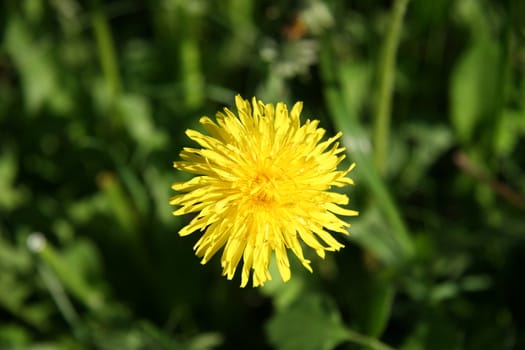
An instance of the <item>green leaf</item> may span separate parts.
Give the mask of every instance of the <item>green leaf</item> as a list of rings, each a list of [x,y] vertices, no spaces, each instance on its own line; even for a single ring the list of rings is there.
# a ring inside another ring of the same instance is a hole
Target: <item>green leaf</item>
[[[130,135],[143,151],[150,151],[164,146],[167,141],[167,137],[165,133],[160,130],[156,129],[153,121],[151,107],[148,100],[143,95],[125,94],[119,97],[117,105],[119,114],[127,130]]]
[[[9,149],[4,149],[2,153],[0,153],[0,210],[4,210],[9,211],[14,209],[23,203],[27,195],[21,186],[15,186],[15,179],[18,171],[17,156]]]
[[[72,108],[73,104],[72,100],[69,95],[70,91],[63,88],[60,78],[59,68],[57,63],[53,46],[46,36],[41,36],[46,32],[41,32],[38,36],[34,35],[26,22],[18,16],[10,17],[6,28],[5,41],[5,46],[7,51],[10,55],[19,71],[21,77],[26,107],[30,113],[34,113],[38,111],[47,104],[55,110],[64,114]]]
[[[340,68],[340,78],[342,82],[342,93],[345,98],[347,108],[351,110],[348,112],[352,115],[358,116],[362,111],[370,93],[370,82],[372,74],[371,65],[367,62],[354,62],[356,63],[343,65]]]
[[[464,141],[470,141],[474,136],[474,131],[483,118],[490,116],[495,111],[497,104],[497,98],[499,91],[498,77],[500,73],[501,49],[497,43],[489,39],[479,39],[470,46],[463,54],[460,58],[453,71],[450,90],[450,113],[452,123],[460,139]]]
[[[350,237],[376,256],[387,266],[394,266],[400,262],[403,258],[402,253],[395,239],[395,235],[392,228],[384,217],[378,205],[371,205],[361,214],[359,220],[352,224],[351,235]]]
[[[96,254],[93,246],[85,241],[79,240],[66,249],[66,253],[57,251],[48,241],[42,249],[37,251],[45,264],[51,268],[66,290],[72,294],[85,305],[94,310],[98,310],[104,306],[103,291],[95,288],[90,282],[85,274],[91,270],[99,270],[96,266],[88,266],[90,258],[96,260]]]
[[[348,334],[334,305],[319,295],[314,294],[306,295],[288,308],[281,310],[271,319],[267,325],[267,331],[270,342],[276,349],[285,350],[325,350],[332,349],[343,341],[348,339]]]
[[[17,347],[21,348],[29,343],[30,339],[30,335],[27,330],[15,324],[5,323],[0,328],[0,345],[8,348],[13,347]]]
[[[500,114],[500,126],[497,131],[495,145],[496,151],[499,155],[506,156],[510,155],[516,146],[521,135],[521,138],[525,133],[525,111],[506,109]]]
[[[405,145],[413,142],[413,147],[409,151],[405,149],[407,161],[400,164],[400,170],[401,174],[400,179],[407,190],[418,190],[422,181],[429,181],[424,179],[428,176],[428,169],[435,163],[438,158],[452,146],[453,140],[453,133],[448,125],[434,124],[413,123],[407,126],[404,132],[407,136],[402,141]]]
[[[383,284],[376,284],[369,295],[369,300],[365,303],[367,307],[368,315],[365,321],[366,333],[374,337],[379,337],[383,332],[390,318],[393,303],[395,294],[395,289],[384,282]]]
[[[41,330],[46,327],[50,310],[47,303],[43,303],[31,300],[34,287],[33,268],[31,262],[31,258],[27,250],[21,249],[14,246],[0,235],[0,287],[0,308],[6,310],[18,319],[22,320],[26,323]]]

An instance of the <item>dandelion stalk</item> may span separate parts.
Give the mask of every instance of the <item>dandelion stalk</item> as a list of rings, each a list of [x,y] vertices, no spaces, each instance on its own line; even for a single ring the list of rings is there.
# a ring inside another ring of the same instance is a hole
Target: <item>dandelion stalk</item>
[[[397,50],[399,45],[403,18],[408,4],[409,0],[395,0],[392,11],[387,31],[387,35],[383,46],[379,64],[378,85],[376,104],[374,132],[374,161],[380,173],[384,173],[386,166],[387,153],[389,148],[389,136],[393,93]]]

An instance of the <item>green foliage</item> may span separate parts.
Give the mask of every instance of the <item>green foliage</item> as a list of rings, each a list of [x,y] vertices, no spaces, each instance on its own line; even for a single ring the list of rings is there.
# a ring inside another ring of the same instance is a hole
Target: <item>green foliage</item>
[[[0,3],[0,349],[292,349],[520,349],[525,347],[525,287],[522,268],[525,263],[525,6],[523,1],[467,0],[368,2],[321,0],[270,2],[250,0],[190,1],[80,0],[7,0]],[[315,273],[310,274],[292,260],[292,279],[286,284],[277,279],[258,289],[239,289],[239,280],[228,281],[221,276],[218,256],[204,267],[191,251],[197,237],[179,238],[177,232],[189,218],[172,217],[169,203],[171,183],[186,179],[170,167],[181,149],[191,144],[183,134],[186,128],[198,128],[198,118],[231,105],[235,94],[278,102],[304,101],[304,118],[317,118],[330,135],[341,129],[349,160],[357,163],[350,207],[361,214],[353,219],[345,249],[322,260],[311,256]]]
[[[298,349],[312,350],[317,349],[321,350],[328,349],[332,349],[341,342],[347,338],[346,331],[336,308],[325,299],[318,295],[308,294],[304,294],[297,302],[284,309],[282,309],[271,319],[267,325],[270,343],[277,349],[289,350]]]

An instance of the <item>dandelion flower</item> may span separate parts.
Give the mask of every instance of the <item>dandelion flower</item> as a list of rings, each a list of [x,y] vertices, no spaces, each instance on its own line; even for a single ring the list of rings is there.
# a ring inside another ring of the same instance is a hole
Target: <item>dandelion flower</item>
[[[172,188],[179,193],[170,199],[170,204],[180,206],[173,215],[196,214],[188,225],[179,230],[179,235],[184,236],[200,231],[202,235],[194,247],[197,256],[202,258],[201,263],[205,264],[223,247],[221,262],[224,275],[231,280],[242,257],[241,287],[246,286],[252,273],[253,287],[261,286],[270,278],[269,265],[273,253],[282,281],[288,281],[291,277],[288,250],[292,251],[306,269],[312,272],[310,261],[303,254],[303,245],[311,248],[323,259],[326,251],[337,251],[344,246],[332,236],[331,231],[348,235],[347,229],[350,225],[336,215],[355,216],[358,212],[340,207],[350,202],[346,195],[330,191],[333,187],[342,187],[354,182],[346,175],[353,169],[354,164],[344,170],[337,170],[338,165],[344,158],[344,149],[336,141],[342,133],[321,142],[326,131],[319,126],[319,120],[307,120],[302,126],[300,120],[301,102],[296,103],[289,113],[285,103],[266,104],[253,98],[251,103],[237,95],[235,99],[238,115],[225,108],[223,112],[218,112],[214,121],[207,117],[201,117],[200,122],[209,135],[190,129],[185,134],[202,148],[184,148],[180,154],[181,160],[173,163],[176,169],[197,175],[188,181],[175,183]]]

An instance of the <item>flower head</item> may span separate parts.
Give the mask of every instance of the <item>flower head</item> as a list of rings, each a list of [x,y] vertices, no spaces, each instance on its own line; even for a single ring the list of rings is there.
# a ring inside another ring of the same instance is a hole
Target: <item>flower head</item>
[[[356,216],[358,212],[342,208],[349,200],[346,195],[329,191],[334,186],[339,188],[354,182],[346,175],[353,169],[354,164],[344,170],[338,170],[337,166],[344,158],[344,149],[336,141],[342,133],[321,142],[326,130],[318,128],[319,120],[307,120],[302,126],[300,122],[301,102],[296,103],[289,113],[284,103],[266,104],[253,98],[252,103],[236,95],[237,115],[225,108],[223,112],[217,112],[216,121],[204,116],[199,120],[209,135],[193,130],[185,131],[188,137],[199,144],[202,148],[184,148],[179,156],[183,159],[173,163],[176,169],[198,175],[190,180],[173,184],[172,188],[180,193],[171,198],[170,204],[180,206],[173,214],[178,215],[197,213],[190,223],[178,232],[182,237],[197,231],[204,232],[194,247],[203,264],[208,262],[217,251],[224,247],[221,260],[224,275],[231,280],[242,257],[243,261],[241,287],[245,287],[252,272],[253,286],[260,286],[270,279],[269,264],[273,252],[282,280],[288,281],[291,274],[287,251],[291,250],[307,270],[311,271],[310,261],[303,256],[303,244],[312,248],[323,259],[326,251],[336,251],[343,247],[329,231],[348,234],[347,229],[350,225],[335,215]]]

